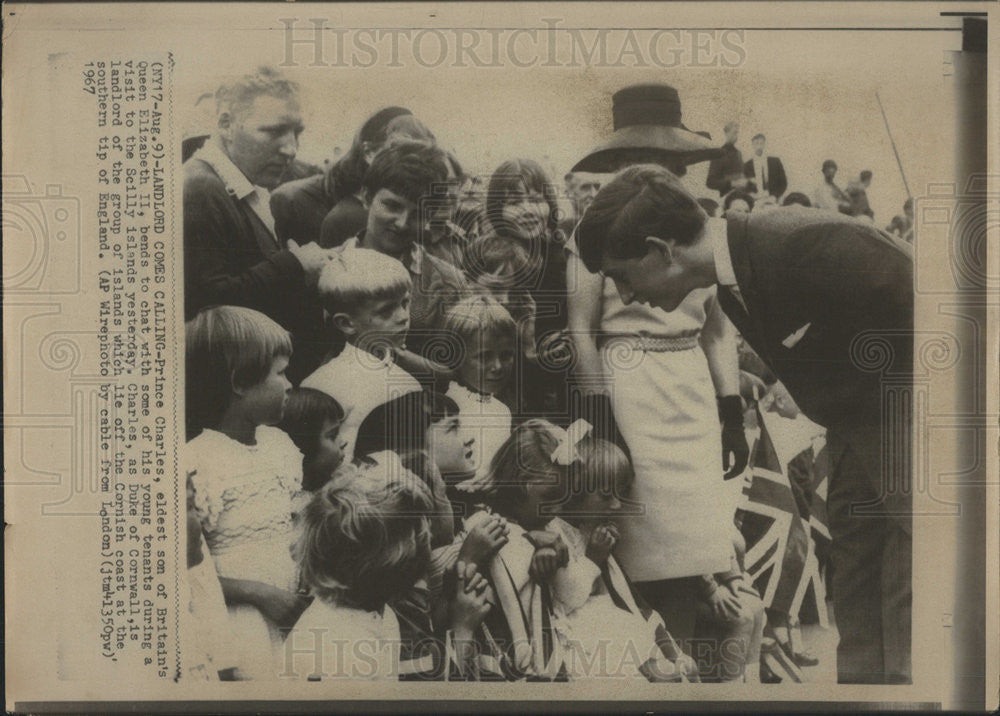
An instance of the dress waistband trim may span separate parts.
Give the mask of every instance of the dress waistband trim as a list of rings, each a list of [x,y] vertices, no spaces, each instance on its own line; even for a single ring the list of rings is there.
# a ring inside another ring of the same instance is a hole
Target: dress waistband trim
[[[607,334],[600,337],[599,344],[601,349],[610,344],[619,347],[648,352],[668,352],[688,350],[698,347],[701,330],[693,329],[669,336],[655,336],[644,333],[626,334]]]

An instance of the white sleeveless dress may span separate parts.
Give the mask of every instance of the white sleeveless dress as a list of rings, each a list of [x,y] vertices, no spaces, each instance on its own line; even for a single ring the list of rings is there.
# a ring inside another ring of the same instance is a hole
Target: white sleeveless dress
[[[699,334],[716,299],[715,288],[693,290],[674,312],[635,303],[624,306],[612,280],[603,280],[601,324],[602,353],[606,374],[611,378],[613,414],[632,455],[635,478],[629,498],[643,507],[643,514],[620,519],[621,540],[614,554],[633,582],[679,578],[728,570],[731,549],[732,499],[723,480],[721,433],[715,391],[703,349],[689,337]],[[646,351],[627,348],[624,341],[613,338],[625,335],[645,336],[693,346],[682,350]]]

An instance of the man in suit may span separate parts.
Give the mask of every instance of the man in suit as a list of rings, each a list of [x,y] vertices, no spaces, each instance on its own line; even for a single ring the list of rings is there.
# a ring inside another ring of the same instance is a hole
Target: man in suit
[[[909,409],[912,389],[913,321],[912,253],[904,243],[854,219],[797,207],[784,207],[758,214],[737,214],[725,220],[709,219],[675,176],[657,165],[639,165],[625,169],[600,191],[577,229],[578,247],[587,267],[613,279],[625,304],[637,301],[672,311],[692,289],[717,285],[720,304],[746,340],[785,385],[806,416],[827,429],[832,468],[828,501],[832,537],[833,593],[839,634],[838,677],[842,683],[907,683],[910,679],[910,633],[912,517],[909,465]]]
[[[725,125],[724,132],[726,140],[721,150],[721,154],[711,160],[706,181],[706,186],[719,192],[720,197],[724,197],[732,190],[743,190],[748,182],[744,174],[744,165],[740,150],[735,146],[739,135],[739,126],[737,122],[731,121]]]
[[[766,137],[762,134],[756,134],[751,140],[753,151],[751,159],[746,162],[743,167],[745,177],[754,183],[759,198],[769,195],[774,198],[775,202],[779,202],[781,197],[787,189],[787,180],[782,162],[779,158],[768,155],[766,151]]]
[[[203,307],[216,304],[244,306],[263,312],[292,333],[294,349],[288,372],[293,382],[315,369],[325,350],[322,344],[322,309],[313,292],[318,276],[330,255],[313,241],[300,246],[292,240],[283,246],[275,236],[274,221],[269,208],[269,190],[276,187],[296,154],[302,125],[297,87],[273,69],[261,68],[256,74],[243,76],[220,87],[216,94],[217,117],[213,136],[184,164],[183,206],[185,277],[185,314],[188,319]]]

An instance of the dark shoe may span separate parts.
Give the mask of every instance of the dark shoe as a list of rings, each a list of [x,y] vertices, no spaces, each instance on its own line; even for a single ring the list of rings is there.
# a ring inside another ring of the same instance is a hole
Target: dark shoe
[[[768,684],[781,683],[782,681],[781,677],[774,673],[774,672],[768,665],[764,659],[762,658],[760,665],[760,682],[764,684]]]

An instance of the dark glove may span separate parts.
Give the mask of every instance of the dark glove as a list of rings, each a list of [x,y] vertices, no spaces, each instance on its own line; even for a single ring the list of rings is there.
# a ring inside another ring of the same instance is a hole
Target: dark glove
[[[742,399],[737,395],[718,397],[718,405],[720,421],[722,425],[722,445],[723,467],[727,471],[724,476],[725,481],[742,474],[747,465],[750,450],[747,442],[744,428]]]

